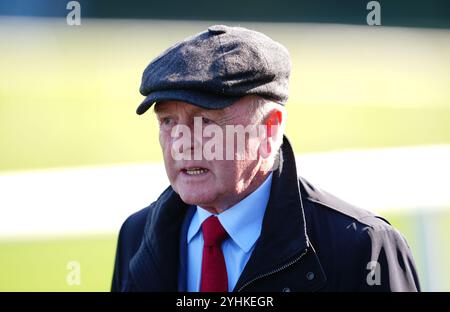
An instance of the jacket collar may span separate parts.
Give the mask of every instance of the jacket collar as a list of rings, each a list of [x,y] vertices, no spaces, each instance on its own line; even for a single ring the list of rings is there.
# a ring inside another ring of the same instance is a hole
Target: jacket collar
[[[306,232],[306,228],[302,197],[299,187],[295,162],[295,157],[291,145],[285,136],[284,138],[279,159],[278,169],[274,171],[272,180],[271,193],[263,222],[261,234],[256,244],[253,252],[234,289],[239,290],[249,281],[281,266],[294,257],[300,254],[309,247],[309,241]]]
[[[307,236],[304,210],[303,206],[312,204],[303,200],[297,176],[294,153],[288,140],[284,137],[278,169],[273,172],[271,193],[264,217],[261,234],[256,244],[253,252],[236,285],[235,290],[239,290],[249,281],[264,273],[281,266],[311,247]],[[145,227],[143,240],[139,249],[130,262],[130,272],[131,282],[129,290],[142,291],[176,291],[178,287],[178,275],[180,248],[180,231],[188,207],[174,191],[170,186],[158,199],[150,210]],[[312,265],[320,266],[318,260]]]

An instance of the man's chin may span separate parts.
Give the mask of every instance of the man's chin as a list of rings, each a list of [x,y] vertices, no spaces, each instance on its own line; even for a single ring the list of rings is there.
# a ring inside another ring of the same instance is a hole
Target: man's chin
[[[190,194],[188,191],[183,191],[179,193],[178,193],[183,202],[190,205],[196,205],[201,206],[208,205],[207,202],[208,204],[211,200],[209,198],[205,198],[205,196],[197,196],[191,192]]]

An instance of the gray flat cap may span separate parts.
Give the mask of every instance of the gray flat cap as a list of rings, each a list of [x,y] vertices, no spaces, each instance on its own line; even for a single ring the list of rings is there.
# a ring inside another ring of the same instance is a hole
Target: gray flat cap
[[[285,47],[261,33],[240,27],[232,27],[221,25],[216,25],[210,27],[205,31],[181,41],[165,51],[148,65],[143,74],[140,89],[140,93],[146,97],[137,109],[137,114],[144,114],[155,102],[167,100],[175,100],[182,101],[208,109],[220,109],[228,106],[243,96],[253,94],[272,100],[281,104],[285,104],[288,98],[288,85],[291,65],[288,51]]]

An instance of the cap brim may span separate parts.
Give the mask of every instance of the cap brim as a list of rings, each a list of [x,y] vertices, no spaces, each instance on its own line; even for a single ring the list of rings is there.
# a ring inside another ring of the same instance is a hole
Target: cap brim
[[[156,102],[172,100],[173,101],[181,101],[185,102],[207,109],[219,109],[227,107],[231,105],[241,97],[237,96],[233,97],[228,96],[224,96],[213,94],[189,90],[163,90],[150,93],[138,107],[136,113],[140,115],[144,113]]]

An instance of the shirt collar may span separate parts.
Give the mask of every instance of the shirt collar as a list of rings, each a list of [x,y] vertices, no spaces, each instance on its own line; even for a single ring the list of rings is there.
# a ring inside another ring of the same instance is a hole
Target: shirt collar
[[[270,195],[270,191],[272,179],[272,174],[271,172],[264,182],[253,192],[238,203],[221,213],[217,215],[222,225],[232,239],[244,252],[248,252],[252,247],[260,235],[265,211]],[[203,221],[213,214],[197,205],[197,209],[192,219],[187,235],[188,244],[194,236],[198,233]]]

